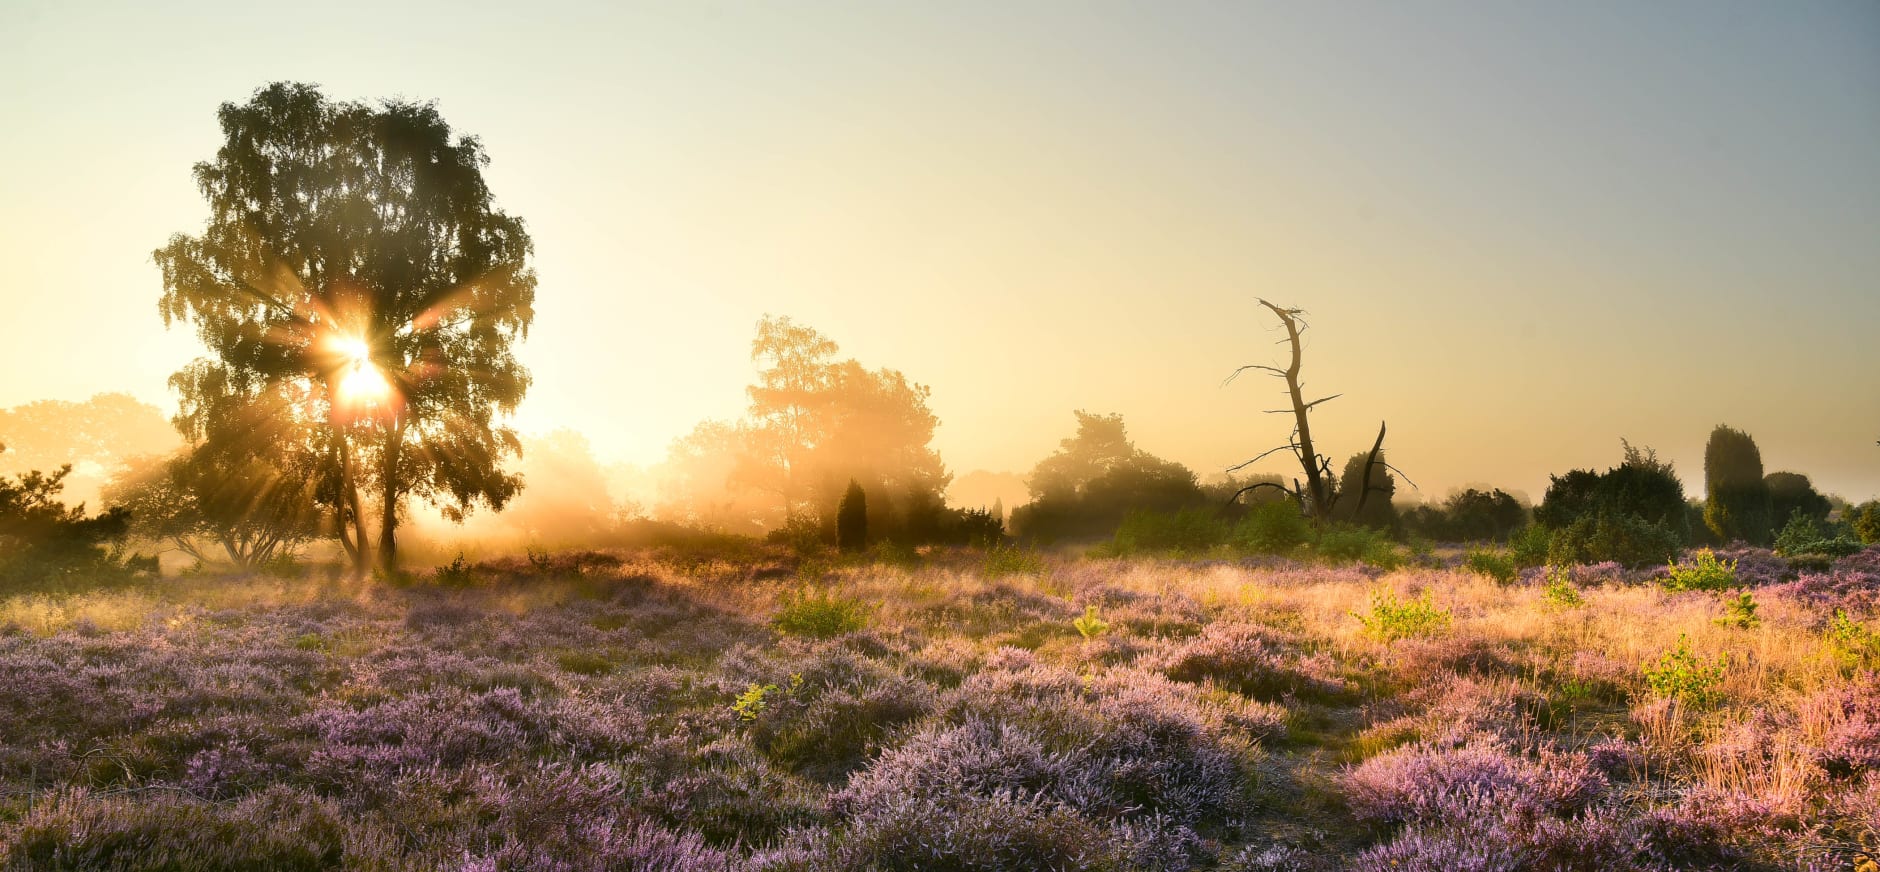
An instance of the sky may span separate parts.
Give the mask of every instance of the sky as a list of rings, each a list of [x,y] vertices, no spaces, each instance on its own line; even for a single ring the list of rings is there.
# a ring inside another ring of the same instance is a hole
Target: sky
[[[318,83],[334,99],[432,99],[455,128],[483,140],[498,205],[526,221],[536,244],[537,317],[520,355],[537,379],[517,418],[523,430],[579,429],[605,459],[649,464],[699,420],[742,412],[754,324],[769,312],[814,325],[866,365],[894,367],[932,388],[938,447],[952,470],[1027,470],[1074,429],[1072,409],[1123,413],[1138,446],[1210,474],[1285,441],[1276,383],[1226,374],[1281,355],[1262,296],[1308,312],[1307,391],[1344,394],[1315,413],[1315,437],[1337,459],[1366,448],[1384,419],[1392,461],[1434,499],[1456,486],[1484,483],[1541,495],[1549,473],[1618,463],[1621,438],[1656,448],[1700,492],[1703,440],[1718,422],[1752,432],[1770,469],[1795,469],[1850,499],[1880,496],[1880,3],[1867,2],[947,3],[71,3],[0,0],[0,406],[120,390],[172,409],[165,378],[201,350],[187,327],[164,330],[152,249],[208,218],[189,171],[219,146],[215,109],[277,79]]]

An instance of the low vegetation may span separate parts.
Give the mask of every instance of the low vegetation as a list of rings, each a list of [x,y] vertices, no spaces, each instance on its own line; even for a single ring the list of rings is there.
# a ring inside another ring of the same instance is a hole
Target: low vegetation
[[[0,598],[0,869],[489,869],[652,870],[1096,869],[1161,870],[1850,868],[1880,833],[1879,549],[1839,559],[1826,571],[1794,568],[1767,550],[1693,557],[1669,570],[1579,564],[1506,574],[1500,552],[1432,556],[1430,566],[1390,569],[1321,556],[1323,537],[1287,548],[1294,558],[1070,558],[1025,551],[930,550],[895,564],[854,559],[826,564],[813,585],[763,559],[661,559],[650,553],[550,554],[455,565],[406,583],[202,574]],[[1736,563],[1734,585],[1669,581]]]

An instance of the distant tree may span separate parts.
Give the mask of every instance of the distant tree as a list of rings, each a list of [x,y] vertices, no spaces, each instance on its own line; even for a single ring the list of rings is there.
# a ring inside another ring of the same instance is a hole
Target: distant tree
[[[1504,540],[1522,529],[1527,523],[1527,510],[1511,495],[1499,489],[1486,492],[1472,488],[1451,495],[1444,503],[1443,508],[1449,538],[1458,541],[1483,541]]]
[[[1705,457],[1706,501],[1705,522],[1712,532],[1725,541],[1739,540],[1765,547],[1771,544],[1776,521],[1769,488],[1765,481],[1760,451],[1748,433],[1720,424],[1712,432],[1706,446]]]
[[[1392,503],[1396,487],[1395,479],[1384,465],[1371,462],[1368,452],[1359,452],[1349,457],[1339,477],[1337,502],[1334,508],[1334,516],[1366,526],[1386,530],[1395,529],[1398,524],[1397,513]],[[1369,488],[1368,498],[1360,499],[1360,491]],[[1370,471],[1370,479],[1367,485],[1363,480],[1367,467]]]
[[[359,490],[372,485],[378,494],[380,565],[395,568],[399,517],[409,499],[430,501],[456,520],[480,502],[500,510],[521,485],[501,464],[519,450],[518,439],[496,416],[516,409],[530,379],[511,351],[532,320],[535,277],[527,265],[532,246],[521,221],[496,208],[481,172],[488,160],[476,138],[455,135],[432,105],[391,100],[377,105],[329,101],[312,85],[277,83],[259,90],[246,104],[224,104],[218,112],[225,141],[213,160],[196,165],[195,176],[213,216],[201,236],[177,235],[155,253],[165,284],[159,308],[166,322],[189,321],[212,354],[178,385],[185,392],[214,386],[249,398],[286,389],[306,402],[303,417],[319,421],[328,458],[340,471],[327,476],[320,492],[340,518],[341,542],[364,567],[368,548]]]
[[[829,527],[847,482],[854,480],[868,492],[869,527],[874,538],[907,542],[929,541],[954,520],[941,497],[950,477],[931,443],[938,420],[927,405],[930,390],[892,369],[869,370],[854,360],[836,360],[840,347],[817,331],[784,318],[767,317],[759,323],[751,358],[759,365],[758,381],[749,388],[750,406],[743,422],[705,425],[668,453],[666,508],[714,506],[735,517],[728,529],[743,525],[775,530],[791,519]],[[747,496],[753,492],[768,497],[768,505],[755,505]]]
[[[1062,441],[1059,449],[1036,466],[1027,482],[1033,501],[1014,510],[1011,521],[1014,534],[1044,541],[1105,538],[1112,534],[1131,511],[1168,512],[1199,505],[1206,500],[1191,470],[1138,449],[1129,439],[1120,414],[1095,414],[1079,410],[1075,414],[1078,424],[1077,434]]]
[[[1243,365],[1229,375],[1228,382],[1247,370],[1261,370],[1284,381],[1290,404],[1288,408],[1267,411],[1291,414],[1294,426],[1288,442],[1227,470],[1230,474],[1282,450],[1289,451],[1300,465],[1305,479],[1303,483],[1297,481],[1289,488],[1283,484],[1261,481],[1246,486],[1235,498],[1262,488],[1275,488],[1290,495],[1305,513],[1321,523],[1334,518],[1334,508],[1341,496],[1338,481],[1333,478],[1331,457],[1318,453],[1310,427],[1310,412],[1319,405],[1342,396],[1338,393],[1306,402],[1301,378],[1302,356],[1302,334],[1307,328],[1302,309],[1283,307],[1262,299],[1258,302],[1275,315],[1285,330],[1290,353],[1289,364],[1284,368],[1261,364]],[[1376,438],[1353,482],[1376,481],[1375,466],[1403,474],[1387,463],[1382,454],[1386,428],[1382,421]],[[1375,492],[1371,487],[1352,488],[1357,505],[1347,510],[1353,516],[1365,516],[1364,509]]]
[[[867,548],[869,526],[866,493],[856,481],[851,480],[841,499],[836,516],[837,539],[838,547],[845,552],[859,552]]]
[[[1796,472],[1779,471],[1770,473],[1764,477],[1764,484],[1770,495],[1772,519],[1785,523],[1798,512],[1812,521],[1825,523],[1833,507],[1829,498],[1816,490],[1808,476]]]

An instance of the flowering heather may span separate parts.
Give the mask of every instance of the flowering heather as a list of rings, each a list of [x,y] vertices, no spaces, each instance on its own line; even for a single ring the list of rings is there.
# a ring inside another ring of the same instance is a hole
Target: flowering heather
[[[1880,681],[1849,639],[1873,628],[1873,551],[1757,592],[1763,624],[1749,631],[1715,625],[1716,598],[1667,592],[1609,567],[1572,567],[1584,602],[1563,613],[1534,585],[1506,586],[1458,570],[1329,568],[1283,561],[1049,560],[1046,571],[985,578],[983,554],[938,552],[890,566],[848,565],[827,573],[828,594],[866,605],[866,625],[816,639],[772,622],[799,584],[784,574],[727,561],[596,554],[462,566],[449,587],[202,575],[89,593],[0,597],[0,870],[686,870],[1071,869],[1158,870],[1851,868],[1851,850],[1880,838]],[[1704,708],[1657,698],[1645,673],[1681,635],[1705,662],[1731,655]],[[1382,588],[1413,600],[1430,591],[1450,618],[1439,634],[1380,637],[1358,619]],[[1071,622],[1094,607],[1109,629],[1087,638]]]

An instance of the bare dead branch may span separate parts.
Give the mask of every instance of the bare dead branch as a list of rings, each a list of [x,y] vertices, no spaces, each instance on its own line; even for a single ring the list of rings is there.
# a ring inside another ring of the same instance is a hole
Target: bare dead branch
[[[1230,506],[1236,504],[1241,496],[1263,487],[1272,487],[1297,500],[1298,495],[1287,489],[1284,485],[1274,482],[1258,482],[1235,491],[1226,504]]]

